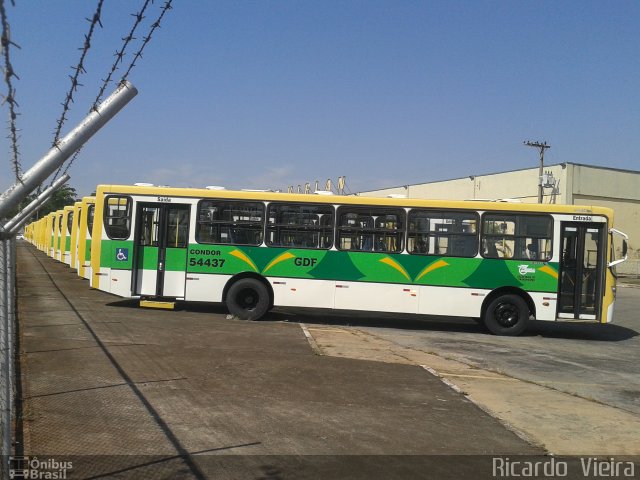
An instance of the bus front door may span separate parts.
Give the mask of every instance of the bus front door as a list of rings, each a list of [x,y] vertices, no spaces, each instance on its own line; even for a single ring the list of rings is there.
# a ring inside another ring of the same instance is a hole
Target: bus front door
[[[561,255],[558,312],[558,318],[571,319],[588,319],[595,320],[599,319],[605,254],[605,224],[569,222],[562,222],[561,233]]]
[[[190,206],[181,204],[147,203],[139,203],[137,208],[132,280],[132,291],[134,295],[160,297],[184,298],[185,288],[185,276],[188,242]]]

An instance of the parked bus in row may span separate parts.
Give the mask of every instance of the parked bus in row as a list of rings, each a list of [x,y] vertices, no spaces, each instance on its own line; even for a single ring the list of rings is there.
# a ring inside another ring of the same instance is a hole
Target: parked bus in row
[[[78,228],[77,247],[77,258],[76,267],[78,275],[83,278],[90,280],[91,276],[91,251],[93,222],[95,207],[95,197],[83,197]]]
[[[90,261],[91,239],[91,230],[93,226],[94,197],[86,197],[72,206],[67,206],[62,209],[50,213],[26,226],[24,237],[49,256],[77,270],[79,276],[89,279],[91,272]]]
[[[82,201],[78,201],[73,204],[73,209],[70,228],[71,233],[70,238],[70,259],[69,266],[77,271],[78,267],[78,239],[80,218],[82,207]]]
[[[161,187],[106,185],[98,186],[92,217],[82,211],[91,232],[91,286],[122,297],[141,299],[147,305],[171,305],[174,301],[223,302],[238,319],[260,320],[271,308],[280,306],[479,318],[494,335],[517,335],[523,332],[531,318],[548,321],[579,320],[607,323],[613,320],[616,290],[615,265],[626,259],[626,236],[613,228],[613,211],[608,208],[589,206],[380,198]],[[614,241],[622,238],[622,258],[615,259]],[[79,234],[79,258],[83,243]]]

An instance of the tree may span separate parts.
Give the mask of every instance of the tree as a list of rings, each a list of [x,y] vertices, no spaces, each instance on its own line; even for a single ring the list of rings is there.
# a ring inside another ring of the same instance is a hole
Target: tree
[[[65,184],[53,193],[51,197],[40,208],[34,215],[34,218],[40,218],[50,213],[64,208],[65,206],[72,205],[77,201],[77,194],[75,188]],[[15,210],[8,215],[8,219],[10,219],[31,203],[37,196],[35,193],[26,197]]]

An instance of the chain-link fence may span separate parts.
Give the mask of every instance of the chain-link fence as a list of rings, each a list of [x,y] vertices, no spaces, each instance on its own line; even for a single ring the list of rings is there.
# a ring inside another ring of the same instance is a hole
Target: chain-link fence
[[[2,449],[2,465],[0,469],[0,478],[8,478],[8,460],[12,447],[12,407],[14,396],[14,356],[15,314],[15,295],[16,291],[15,276],[16,241],[14,237],[7,239],[0,239],[0,382],[0,408],[1,412],[0,427],[0,437]]]

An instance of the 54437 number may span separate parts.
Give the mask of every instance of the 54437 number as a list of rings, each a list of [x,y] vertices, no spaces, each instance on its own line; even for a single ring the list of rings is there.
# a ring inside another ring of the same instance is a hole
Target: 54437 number
[[[217,268],[223,267],[224,263],[225,263],[225,259],[220,259],[216,258],[212,259],[208,258],[206,259],[198,258],[200,259],[193,258],[189,258],[189,265],[193,267],[194,266]]]

